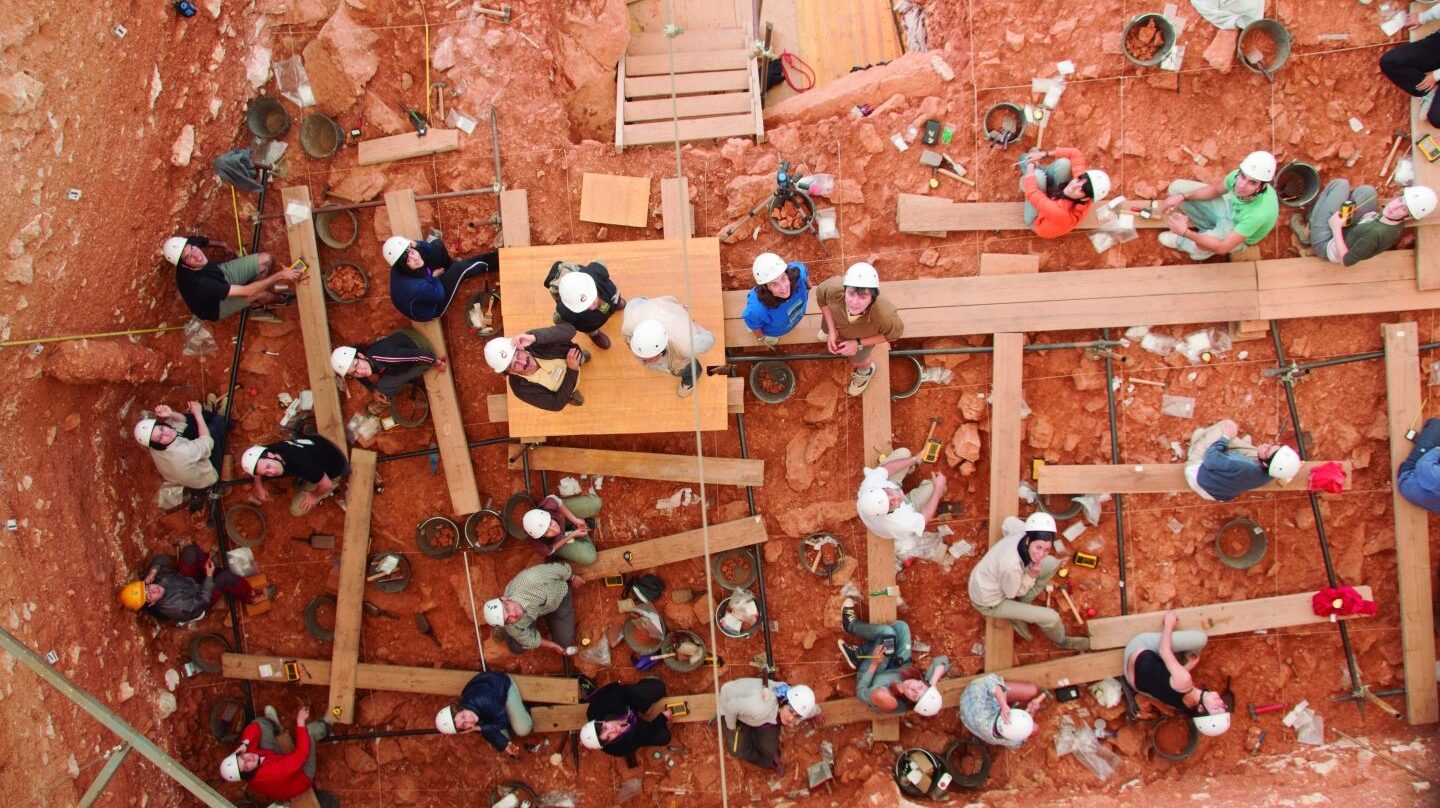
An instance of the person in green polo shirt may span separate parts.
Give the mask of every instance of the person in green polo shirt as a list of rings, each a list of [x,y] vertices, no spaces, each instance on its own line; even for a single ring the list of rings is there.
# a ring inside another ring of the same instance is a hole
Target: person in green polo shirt
[[[1408,219],[1421,219],[1433,212],[1437,202],[1436,193],[1428,187],[1414,186],[1404,188],[1401,195],[1380,204],[1376,189],[1368,184],[1352,188],[1347,180],[1337,179],[1329,182],[1317,198],[1307,218],[1298,213],[1292,215],[1288,224],[1301,242],[1319,258],[1349,267],[1391,248],[1398,240]],[[1348,201],[1354,208],[1347,213],[1344,208]]]
[[[1270,152],[1256,151],[1248,155],[1237,170],[1230,172],[1221,184],[1207,184],[1192,180],[1177,180],[1171,183],[1162,206],[1170,231],[1159,235],[1159,242],[1168,248],[1184,252],[1198,262],[1219,254],[1228,254],[1260,242],[1274,227],[1278,218],[1278,198],[1270,184],[1276,173],[1276,160]]]

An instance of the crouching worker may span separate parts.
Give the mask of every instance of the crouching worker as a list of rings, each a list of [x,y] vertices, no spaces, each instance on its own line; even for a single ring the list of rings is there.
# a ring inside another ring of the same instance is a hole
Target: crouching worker
[[[968,584],[968,593],[973,606],[987,618],[1010,619],[1016,633],[1023,639],[1030,640],[1029,624],[1035,624],[1057,647],[1078,651],[1089,651],[1089,637],[1067,637],[1063,621],[1057,610],[1033,605],[1033,601],[1045,588],[1060,568],[1060,563],[1051,554],[1057,526],[1049,514],[1037,511],[1026,519],[1024,532],[1006,536],[992,546],[972,570]]]
[[[595,563],[597,556],[587,520],[597,516],[603,502],[597,494],[590,493],[563,498],[550,494],[522,517],[522,528],[532,540],[532,545],[542,556],[559,558],[581,566]]]
[[[647,719],[646,714],[668,693],[664,682],[657,678],[647,678],[631,685],[612,683],[601,688],[592,695],[587,708],[588,721],[580,730],[581,743],[587,748],[625,759],[629,768],[638,766],[637,753],[642,747],[668,745],[671,739],[669,724],[672,714],[670,709],[663,710],[654,719]]]
[[[888,624],[873,624],[857,620],[854,599],[846,598],[842,604],[841,623],[845,631],[863,640],[863,645],[853,646],[839,640],[841,652],[851,669],[858,669],[856,683],[856,697],[873,710],[884,714],[897,715],[913,709],[919,716],[932,717],[940,712],[943,700],[937,685],[948,670],[948,657],[942,655],[933,658],[922,679],[911,663],[911,634],[907,623],[899,621]]]
[[[1277,172],[1276,158],[1269,152],[1257,151],[1250,154],[1218,184],[1208,184],[1192,180],[1175,180],[1170,184],[1167,197],[1161,205],[1170,231],[1159,235],[1158,240],[1165,247],[1186,253],[1195,261],[1203,261],[1218,254],[1228,254],[1256,244],[1273,229],[1278,217],[1278,196],[1270,185]]]
[[[1033,714],[1045,698],[1043,691],[1036,685],[1028,682],[1007,682],[998,674],[992,673],[978,677],[967,685],[960,698],[959,712],[963,725],[976,737],[987,744],[1017,749],[1033,732],[1035,725]]]
[[[465,686],[457,703],[441,709],[436,716],[435,723],[439,732],[448,735],[477,732],[497,750],[511,757],[518,757],[522,751],[513,738],[528,736],[533,728],[532,719],[522,700],[518,687],[509,675],[501,672],[491,671],[477,674]]]
[[[517,654],[540,647],[571,657],[579,651],[574,643],[576,624],[571,591],[586,583],[582,577],[573,573],[569,565],[555,561],[525,568],[510,581],[503,596],[486,602],[483,609],[484,618],[488,625],[498,628],[510,650]],[[535,624],[542,617],[546,619],[553,641],[542,639]]]
[[[390,269],[390,293],[392,302],[401,314],[413,321],[424,322],[441,318],[452,303],[462,281],[479,275],[499,272],[498,251],[490,251],[468,258],[453,260],[437,234],[428,241],[416,241],[400,236],[391,236],[382,245],[382,255]]]
[[[329,735],[329,724],[324,721],[308,722],[309,709],[301,706],[296,717],[293,752],[281,752],[278,740],[284,731],[273,707],[266,706],[263,716],[257,718],[244,728],[240,747],[220,762],[221,777],[228,782],[245,782],[251,792],[268,800],[289,800],[299,796],[313,788],[316,769],[316,744]]]
[[[1178,615],[1172,610],[1165,613],[1162,632],[1148,632],[1137,635],[1125,646],[1125,680],[1136,693],[1145,695],[1162,706],[1166,710],[1190,717],[1198,730],[1206,736],[1219,736],[1229,728],[1232,703],[1222,693],[1197,687],[1191,674],[1209,637],[1200,630],[1173,631],[1178,622]],[[1176,654],[1185,654],[1187,659],[1181,660]]]
[[[691,319],[688,309],[672,296],[656,298],[637,297],[626,307],[623,319],[622,334],[635,355],[646,368],[679,377],[677,395],[683,399],[693,392],[701,368],[698,358],[715,345],[715,334]]]
[[[562,324],[545,328],[533,329],[513,338],[495,337],[485,344],[484,353],[487,364],[497,373],[506,375],[511,392],[522,401],[546,411],[559,411],[568,405],[583,405],[584,399],[577,389],[580,368],[590,359],[590,354],[573,343],[577,331],[572,325]]]
[[[176,284],[183,301],[197,318],[210,322],[222,320],[251,307],[251,317],[258,321],[279,322],[279,318],[266,307],[284,302],[288,296],[280,290],[279,285],[303,282],[307,277],[289,266],[273,272],[273,259],[269,253],[262,252],[217,263],[211,261],[202,249],[211,243],[206,238],[198,236],[176,236],[165,240],[162,249],[164,259],[176,268]]]
[[[337,347],[331,353],[331,369],[342,378],[354,378],[380,402],[387,403],[406,388],[420,383],[424,373],[432,369],[444,373],[447,368],[446,358],[437,358],[434,348],[422,334],[412,329],[400,329],[368,345]]]
[[[197,401],[190,401],[187,415],[181,415],[164,404],[156,405],[153,417],[142,418],[134,428],[135,440],[150,450],[151,459],[167,482],[192,490],[205,489],[217,482],[222,461],[217,439],[224,435],[228,426],[223,414],[206,414]]]
[[[888,454],[877,468],[863,468],[863,479],[857,493],[857,513],[867,528],[878,537],[891,540],[918,540],[924,532],[927,524],[936,514],[947,485],[944,475],[938,472],[906,493],[901,486],[909,472],[920,465],[921,459],[903,447]]]
[[[1213,501],[1228,502],[1249,491],[1278,479],[1285,486],[1301,471],[1302,463],[1297,452],[1289,446],[1265,443],[1255,446],[1245,437],[1238,437],[1238,425],[1233,420],[1225,419],[1207,428],[1196,429],[1192,435],[1185,468],[1185,479],[1192,490],[1202,498]]]
[[[555,322],[571,324],[579,332],[583,332],[603,351],[611,346],[610,337],[601,330],[615,312],[625,308],[626,303],[603,263],[597,261],[583,266],[556,260],[544,281],[556,301]]]
[[[728,753],[744,762],[783,775],[786,768],[781,756],[779,740],[781,727],[794,727],[806,720],[820,715],[820,708],[810,687],[748,677],[732,680],[721,686],[717,707],[725,746]]]
[[[262,503],[273,499],[262,483],[262,478],[277,478],[289,475],[297,477],[296,489],[290,502],[290,513],[295,516],[306,514],[320,501],[334,494],[338,480],[349,471],[348,460],[343,450],[321,435],[311,435],[304,437],[248,448],[242,456],[242,466],[247,474],[252,475],[252,492]]]
[[[1435,191],[1423,186],[1410,186],[1380,206],[1376,189],[1368,184],[1351,188],[1349,181],[1338,179],[1328,183],[1318,196],[1309,213],[1308,221],[1298,213],[1292,215],[1288,224],[1299,240],[1317,256],[1336,264],[1351,266],[1389,249],[1399,240],[1407,221],[1423,219],[1435,210],[1437,199]]]
[[[246,579],[228,570],[218,571],[209,554],[192,543],[183,548],[178,562],[167,553],[156,556],[141,579],[127,584],[120,592],[120,601],[125,608],[147,614],[159,621],[180,625],[198,620],[226,593],[241,603],[248,603],[258,595]]]
[[[1058,148],[1051,151],[1031,151],[1017,163],[1021,174],[1021,188],[1025,195],[1024,216],[1025,224],[1040,238],[1057,238],[1073,231],[1087,215],[1093,203],[1109,195],[1110,179],[1104,171],[1087,169],[1083,152],[1072,148]],[[1050,164],[1041,167],[1040,160],[1055,157]]]
[[[1440,453],[1435,450],[1440,444],[1440,419],[1433,418],[1426,421],[1415,441],[1412,451],[1398,468],[1396,484],[1403,497],[1416,506],[1433,513],[1440,513]]]

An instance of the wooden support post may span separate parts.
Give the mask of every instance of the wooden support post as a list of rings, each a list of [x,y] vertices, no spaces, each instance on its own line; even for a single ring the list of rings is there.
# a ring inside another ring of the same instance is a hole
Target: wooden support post
[[[662,218],[664,238],[689,238],[694,236],[695,228],[693,207],[690,202],[688,181],[683,177],[661,179]]]
[[[1013,515],[1019,500],[1018,488],[1020,477],[1020,440],[1022,395],[1023,335],[1018,333],[1004,333],[994,335],[990,432],[989,544],[993,546],[1002,536],[1001,525],[1006,516]],[[991,671],[1011,667],[1014,659],[1014,640],[1012,627],[1008,620],[986,619],[985,646],[985,671]]]
[[[357,449],[352,452],[350,479],[346,490],[347,506],[340,570],[340,584],[336,601],[329,714],[338,723],[352,723],[364,597],[366,562],[370,540],[371,507],[373,496],[376,454],[370,450]]]
[[[510,248],[531,246],[531,227],[528,208],[528,193],[525,189],[503,190],[499,196],[499,206],[501,221],[503,247]]]
[[[331,343],[325,306],[325,297],[320,276],[321,268],[314,232],[313,217],[307,216],[300,224],[286,227],[291,260],[303,259],[310,269],[308,278],[296,286],[297,303],[306,360],[308,383],[313,395],[317,432],[336,445],[344,454],[348,448],[335,376],[330,366]],[[291,203],[302,204],[308,209],[312,208],[309,190],[304,186],[294,186],[282,189],[283,204],[288,207]]]
[[[127,743],[121,743],[112,750],[105,764],[77,803],[77,808],[90,808],[99,797],[133,748]]]
[[[629,478],[683,482],[701,482],[701,465],[697,456],[538,446],[530,449],[529,464],[532,470],[563,471]],[[705,457],[704,462],[704,478],[707,483],[759,487],[764,483],[764,460]],[[509,462],[509,469],[516,470],[524,467],[517,456]]]
[[[1257,631],[1330,622],[1329,618],[1315,615],[1311,604],[1316,591],[1176,609],[1180,621],[1175,630],[1203,630],[1209,637],[1250,633]],[[1161,631],[1165,611],[1157,611],[1111,617],[1095,618],[1088,621],[1092,650],[1121,648],[1140,632]],[[1373,596],[1369,586],[1355,586],[1362,597],[1369,599]]]
[[[359,663],[356,669],[355,688],[361,690],[397,692],[455,697],[478,671],[365,663]],[[283,662],[296,661],[300,668],[300,678],[296,685],[330,686],[334,667],[330,660],[226,653],[221,657],[222,677],[233,679],[284,683]],[[574,678],[509,674],[526,702],[552,704],[575,704],[579,702],[578,685]]]
[[[889,347],[888,343],[875,347],[872,354],[875,370],[869,386],[862,395],[863,462],[866,467],[875,467],[893,448]],[[893,541],[879,537],[867,530],[867,581],[871,592],[881,592],[896,584],[896,559]],[[868,600],[868,622],[880,624],[893,622],[897,619],[898,597],[894,595],[871,595]],[[878,741],[896,741],[899,736],[899,719],[892,717],[873,719],[871,736]]]
[[[595,579],[604,576],[636,572],[668,564],[705,556],[705,531],[696,529],[664,537],[634,543],[599,551],[596,562],[581,569],[586,579]],[[757,515],[709,526],[709,549],[711,554],[741,547],[762,544],[769,539],[763,518]]]
[[[1436,655],[1427,513],[1401,496],[1398,486],[1393,486],[1392,493],[1395,527],[1395,548],[1397,561],[1401,636],[1406,690],[1406,714],[1410,724],[1435,723],[1440,717],[1435,676]],[[1387,404],[1390,432],[1390,464],[1393,477],[1414,446],[1406,437],[1407,430],[1419,427],[1421,412],[1420,370],[1418,356],[1418,328],[1415,322],[1382,324],[1385,354]]]

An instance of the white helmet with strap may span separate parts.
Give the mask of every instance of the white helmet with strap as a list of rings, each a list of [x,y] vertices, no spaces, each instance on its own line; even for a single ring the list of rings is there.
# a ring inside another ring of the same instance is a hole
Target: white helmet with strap
[[[242,454],[241,461],[242,467],[248,475],[255,475],[258,461],[265,452],[265,446],[255,445],[250,447]]]
[[[387,265],[394,267],[399,260],[405,255],[412,245],[412,241],[402,236],[391,236],[384,243],[382,247],[382,254]]]
[[[167,239],[163,244],[162,249],[164,260],[179,267],[185,248],[190,241],[185,237],[176,236]]]
[[[527,535],[534,539],[540,539],[546,534],[553,520],[549,512],[539,508],[535,508],[526,512],[522,519],[522,526]]]
[[[1109,176],[1105,171],[1097,169],[1089,169],[1083,176],[1089,180],[1092,192],[1091,199],[1095,201],[1099,201],[1105,198],[1109,193],[1111,189],[1111,181]]]
[[[629,344],[634,355],[642,359],[648,359],[658,356],[667,349],[669,341],[669,336],[665,327],[660,321],[653,319],[646,319],[637,324],[629,340]]]
[[[1011,708],[1009,712],[1008,721],[997,717],[997,726],[1000,737],[1010,741],[1024,741],[1033,733],[1035,725],[1033,718],[1027,711],[1019,708]]]
[[[435,724],[438,731],[442,734],[450,735],[457,734],[458,731],[454,721],[454,713],[451,706],[446,706],[437,713],[435,720]]]
[[[486,602],[483,607],[483,616],[486,623],[491,626],[500,627],[505,625],[505,606],[502,598],[495,598]]]
[[[890,512],[889,496],[885,488],[880,486],[870,486],[860,491],[857,497],[856,510],[861,516],[880,517]]]
[[[134,428],[134,437],[139,444],[148,447],[151,440],[151,436],[154,429],[158,422],[153,418],[146,418],[138,422]]]
[[[931,684],[925,691],[915,705],[915,712],[922,717],[931,717],[939,713],[943,704],[943,698],[939,690]]]
[[[1057,529],[1057,525],[1053,516],[1042,511],[1038,511],[1029,515],[1025,521],[1025,526],[1026,532],[1047,532],[1054,534]]]
[[[1407,209],[1411,217],[1418,220],[1424,218],[1434,211],[1437,205],[1437,194],[1431,189],[1424,186],[1410,186],[1403,190],[1402,195]]]
[[[330,359],[331,368],[337,375],[346,376],[349,372],[357,356],[357,349],[350,346],[342,346],[333,350]]]
[[[588,749],[595,750],[599,750],[603,747],[599,735],[599,726],[600,722],[597,720],[591,720],[582,726],[580,733],[580,739],[583,746]]]
[[[847,287],[879,289],[879,281],[878,272],[874,266],[866,262],[857,262],[848,268],[843,277],[843,285]]]
[[[1297,452],[1289,446],[1281,446],[1272,456],[1268,464],[1268,475],[1287,484],[1301,471],[1302,462]]]
[[[812,718],[820,714],[821,710],[812,689],[804,685],[790,686],[786,694],[786,702],[801,720]]]
[[[238,751],[225,757],[220,763],[219,769],[222,779],[228,782],[240,782],[242,778],[239,764]]]
[[[560,301],[565,308],[574,313],[580,313],[589,309],[594,303],[598,295],[598,289],[594,280],[589,274],[579,271],[571,271],[560,278],[558,285],[558,290]]]
[[[487,364],[497,373],[506,373],[515,355],[515,346],[513,340],[502,336],[491,339],[485,346],[484,353]]]
[[[787,271],[787,263],[775,253],[766,252],[758,255],[752,263],[752,271],[756,285],[765,285],[779,277]]]
[[[1217,714],[1197,716],[1193,718],[1193,722],[1198,731],[1203,735],[1210,737],[1218,736],[1226,732],[1230,726],[1230,714],[1226,712]]]
[[[1252,152],[1242,160],[1239,169],[1242,174],[1253,180],[1266,183],[1272,182],[1277,172],[1277,161],[1273,154],[1264,150]]]

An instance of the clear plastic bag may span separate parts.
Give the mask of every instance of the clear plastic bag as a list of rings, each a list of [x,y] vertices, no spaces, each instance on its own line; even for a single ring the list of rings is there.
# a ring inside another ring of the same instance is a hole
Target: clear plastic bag
[[[834,190],[835,178],[832,174],[824,173],[817,173],[806,177],[808,184],[805,189],[810,196],[829,197]]]
[[[184,501],[185,493],[183,486],[171,483],[161,484],[157,492],[156,499],[156,506],[164,512],[180,506]]]
[[[218,345],[212,334],[202,321],[197,318],[192,317],[183,330],[183,342],[182,353],[186,356],[206,356],[215,354],[218,350]]]
[[[314,105],[316,100],[300,55],[296,54],[290,58],[273,64],[273,71],[278,91],[286,98],[302,108]]]
[[[577,656],[579,661],[593,664],[602,667],[607,667],[611,665],[610,645],[602,634],[602,639],[581,650]]]
[[[1056,751],[1058,756],[1074,753],[1077,758],[1095,773],[1100,780],[1104,781],[1112,774],[1119,761],[1118,756],[1110,749],[1100,744],[1089,726],[1076,726],[1068,715],[1061,717],[1061,726],[1055,737]]]
[[[909,558],[923,559],[938,562],[943,558],[947,558],[946,546],[940,535],[934,532],[926,532],[917,538],[901,537],[894,540],[894,551],[897,559],[902,560]]]

